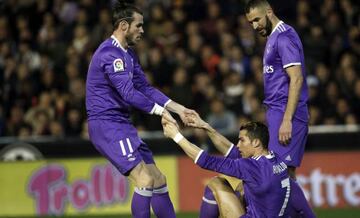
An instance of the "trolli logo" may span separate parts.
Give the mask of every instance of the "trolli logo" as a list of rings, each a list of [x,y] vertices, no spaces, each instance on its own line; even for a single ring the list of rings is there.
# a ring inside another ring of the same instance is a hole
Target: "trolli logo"
[[[94,166],[92,170],[90,180],[80,179],[75,181],[71,184],[68,183],[66,169],[61,165],[49,165],[40,169],[33,174],[28,184],[28,191],[35,201],[37,215],[60,215],[64,213],[64,209],[67,203],[68,203],[76,209],[80,211],[84,211],[88,207],[92,205],[99,207],[103,205],[110,204],[117,202],[127,202],[129,195],[129,183],[127,179],[116,171],[116,170],[111,164],[103,166]]]

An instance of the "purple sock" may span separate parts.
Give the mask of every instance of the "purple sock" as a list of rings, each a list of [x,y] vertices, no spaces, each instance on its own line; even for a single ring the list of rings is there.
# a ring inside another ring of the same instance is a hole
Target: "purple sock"
[[[153,194],[151,200],[151,205],[156,217],[161,218],[175,218],[176,216],[174,208],[169,196],[168,190],[166,184],[165,185],[155,188],[154,187]]]
[[[218,218],[219,216],[219,211],[218,206],[216,202],[215,198],[211,190],[208,186],[206,186],[202,200],[202,202],[200,210],[199,218]]]
[[[131,207],[132,215],[135,218],[150,218],[150,204],[152,193],[152,189],[143,189],[135,188],[135,191],[133,195]]]

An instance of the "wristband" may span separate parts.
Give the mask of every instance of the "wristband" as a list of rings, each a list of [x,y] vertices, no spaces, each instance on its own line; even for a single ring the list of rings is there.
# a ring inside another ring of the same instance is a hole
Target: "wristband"
[[[162,107],[156,103],[155,103],[151,111],[150,110],[150,114],[154,114],[157,115],[162,116],[162,114],[165,108],[163,107]]]
[[[173,139],[176,143],[177,143],[183,139],[184,137],[181,133],[177,133]]]

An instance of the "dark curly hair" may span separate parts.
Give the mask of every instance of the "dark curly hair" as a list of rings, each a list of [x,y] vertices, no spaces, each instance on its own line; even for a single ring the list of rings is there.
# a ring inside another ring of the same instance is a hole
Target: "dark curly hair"
[[[247,131],[247,135],[251,140],[258,139],[259,139],[265,149],[268,149],[269,137],[268,127],[264,124],[260,122],[250,122],[246,123],[240,127],[240,131],[245,130]]]

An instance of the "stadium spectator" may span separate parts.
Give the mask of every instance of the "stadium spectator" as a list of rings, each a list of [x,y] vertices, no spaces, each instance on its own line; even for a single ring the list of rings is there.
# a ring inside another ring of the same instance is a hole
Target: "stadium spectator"
[[[108,37],[112,31],[111,19],[109,15],[114,1],[110,0],[95,1],[2,1],[0,8],[0,89],[4,120],[9,119],[11,108],[19,103],[25,113],[36,105],[36,100],[43,91],[56,91],[58,96],[69,96],[69,79],[67,66],[71,65],[78,76],[84,79],[91,55],[102,40]],[[161,74],[153,75],[153,83],[167,93],[172,89],[173,72],[181,65],[187,73],[188,85],[192,86],[192,95],[196,96],[198,92],[197,75],[201,72],[210,75],[215,72],[215,76],[209,78],[209,83],[214,85],[215,96],[228,95],[228,79],[220,69],[223,61],[231,61],[233,67],[246,75],[240,79],[245,85],[262,75],[262,53],[265,41],[252,31],[244,15],[238,13],[244,6],[244,1],[224,1],[215,0],[210,4],[206,1],[183,2],[179,1],[139,1],[144,10],[149,12],[145,14],[148,34],[138,46],[141,51],[140,59],[145,71],[153,72],[154,64],[151,59],[158,58],[157,63],[166,64],[163,70],[155,72]],[[353,92],[360,68],[357,62],[344,68],[342,63],[347,61],[349,54],[354,61],[360,59],[360,46],[359,7],[354,7],[356,0],[332,1],[317,1],[303,0],[297,2],[296,19],[294,26],[303,41],[305,54],[305,61],[309,75],[314,75],[319,80],[318,93],[325,93],[328,83],[335,80],[339,81],[338,94],[345,99],[359,122],[359,110]],[[201,60],[201,53],[207,45],[218,56],[209,68],[205,68]],[[243,97],[236,105],[224,101],[227,108],[241,117],[242,106],[246,104]],[[142,126],[144,130],[160,130],[160,126],[151,127],[153,122],[144,122]],[[341,120],[334,122],[327,122],[323,114],[315,125],[330,123],[346,124]],[[321,109],[327,101],[320,94],[320,101],[310,103]],[[7,131],[6,127],[0,134],[8,136],[15,135],[14,131]],[[256,79],[256,89],[261,93],[262,81]],[[236,61],[230,56],[234,47],[234,55],[243,54]],[[191,105],[197,104],[199,98],[193,97]],[[254,96],[259,102],[264,98],[258,94]],[[256,115],[255,109],[249,112],[250,117]],[[161,54],[156,57],[151,56],[157,52]],[[27,75],[16,74],[20,70]],[[249,86],[244,85],[244,94]],[[320,25],[325,22],[332,25]],[[60,122],[64,129],[65,122]],[[27,67],[19,66],[24,63]],[[65,112],[70,108],[64,107]],[[84,117],[84,112],[80,111]]]

